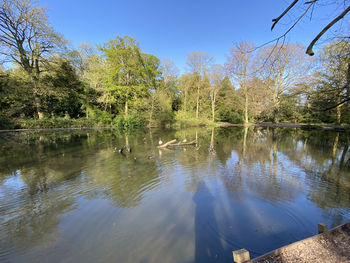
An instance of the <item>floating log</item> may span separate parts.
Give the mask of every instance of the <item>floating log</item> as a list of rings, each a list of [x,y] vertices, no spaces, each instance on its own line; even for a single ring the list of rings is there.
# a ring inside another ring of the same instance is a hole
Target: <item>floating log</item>
[[[170,144],[167,146],[180,146],[195,145],[197,143],[196,140],[193,140],[193,141],[186,143],[181,143],[181,142],[174,144]]]
[[[158,146],[158,148],[164,148],[171,144],[175,143],[177,140],[175,139],[170,141],[169,141],[164,144]]]
[[[181,142],[175,143],[178,141],[175,139],[170,141],[169,141],[164,144],[163,144],[157,147],[159,148],[163,148],[163,149],[167,147],[184,146],[193,145],[197,145],[197,141],[195,140],[194,140],[190,142]]]

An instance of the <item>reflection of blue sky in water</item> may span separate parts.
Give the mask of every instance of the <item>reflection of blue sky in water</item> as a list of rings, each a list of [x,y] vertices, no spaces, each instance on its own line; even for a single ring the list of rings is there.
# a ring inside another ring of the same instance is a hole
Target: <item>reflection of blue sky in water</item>
[[[0,261],[23,262],[61,262],[63,254],[66,262],[232,262],[232,251],[244,247],[256,256],[278,247],[315,234],[317,223],[323,221],[330,225],[339,224],[350,220],[349,171],[340,167],[342,156],[347,160],[349,153],[344,152],[345,139],[339,136],[339,145],[334,145],[334,135],[320,133],[321,147],[307,132],[289,133],[278,129],[273,136],[269,130],[248,130],[245,144],[242,127],[228,130],[215,130],[215,141],[211,141],[211,130],[198,129],[200,149],[192,146],[170,150],[158,150],[156,146],[160,136],[164,142],[174,138],[190,140],[195,137],[195,130],[139,132],[126,135],[108,131],[72,134],[66,135],[63,142],[57,134],[42,138],[29,146],[17,139],[21,148],[2,153],[0,173]],[[133,149],[132,155],[122,156],[113,149],[128,142]],[[209,151],[210,145],[214,145],[214,151]]]

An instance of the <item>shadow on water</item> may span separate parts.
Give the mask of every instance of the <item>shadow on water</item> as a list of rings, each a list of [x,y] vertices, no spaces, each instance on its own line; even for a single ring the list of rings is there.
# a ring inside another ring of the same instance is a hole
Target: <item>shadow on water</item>
[[[230,262],[224,249],[221,242],[218,225],[216,220],[214,208],[214,203],[213,205],[215,199],[209,190],[206,184],[203,181],[198,184],[197,190],[193,196],[193,200],[195,204],[195,256],[194,263],[219,262]]]

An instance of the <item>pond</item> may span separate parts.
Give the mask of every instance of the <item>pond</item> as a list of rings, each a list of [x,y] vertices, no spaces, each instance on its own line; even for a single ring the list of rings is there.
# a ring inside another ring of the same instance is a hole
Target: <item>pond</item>
[[[282,246],[317,233],[317,224],[322,221],[332,227],[350,221],[350,164],[349,139],[345,133],[285,128],[234,127],[230,128],[196,128],[177,130],[162,130],[154,129],[123,132],[116,130],[77,130],[0,133],[0,262],[132,262],[149,263],[182,262],[232,262],[232,251],[245,247],[255,257]],[[165,142],[174,139],[191,141],[197,139],[197,145],[157,149],[159,140]],[[124,151],[122,155],[118,150],[124,146],[131,147],[131,152]]]

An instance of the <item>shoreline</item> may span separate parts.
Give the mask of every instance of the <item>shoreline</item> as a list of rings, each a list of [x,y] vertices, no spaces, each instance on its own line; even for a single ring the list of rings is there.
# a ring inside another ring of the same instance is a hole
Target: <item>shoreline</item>
[[[316,124],[294,123],[256,123],[240,124],[236,124],[225,122],[217,122],[218,127],[224,128],[227,127],[262,127],[285,128],[295,128],[309,130],[323,130],[341,132],[345,132],[350,131],[350,126],[346,126],[327,124]],[[95,130],[102,129],[120,129],[117,127],[111,127],[100,126],[96,127],[74,127],[60,128],[62,127],[56,128],[46,128],[24,129],[7,129],[1,130],[0,128],[0,133],[11,132],[39,131],[50,131],[73,130],[92,130],[97,129]],[[208,125],[190,125],[183,128],[198,127],[208,127]],[[148,127],[146,126],[142,128],[163,128],[154,126]]]
[[[12,129],[0,130],[0,133],[11,132],[19,132],[36,131],[55,131],[74,130],[86,130],[111,129],[117,129],[117,127],[68,127],[66,128],[45,128],[27,129]]]
[[[220,127],[242,127],[246,126],[251,127],[249,126],[258,127],[267,127],[284,128],[288,128],[311,129],[325,130],[334,131],[344,132],[345,131],[350,131],[350,126],[344,126],[328,124],[315,124],[295,123],[258,123],[238,124],[233,124],[225,122],[221,122],[220,124],[219,122]]]

